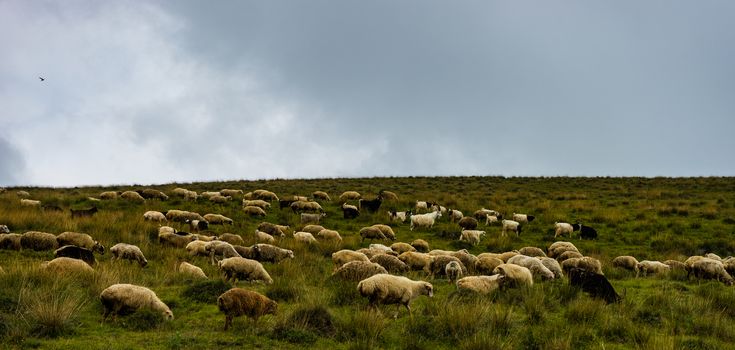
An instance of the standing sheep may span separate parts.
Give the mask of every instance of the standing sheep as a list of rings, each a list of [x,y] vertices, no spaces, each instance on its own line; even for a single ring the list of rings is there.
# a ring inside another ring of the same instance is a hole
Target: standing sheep
[[[166,222],[167,220],[164,214],[160,212],[156,211],[146,211],[143,216],[144,220],[151,221]]]
[[[239,288],[233,288],[218,296],[217,303],[219,310],[225,314],[225,322],[224,329],[226,332],[232,323],[234,317],[243,316],[248,316],[256,322],[259,317],[269,314],[277,314],[278,305],[276,302],[263,295],[256,292]]]
[[[412,231],[416,227],[421,227],[432,228],[436,220],[441,217],[441,212],[437,211],[433,211],[435,212],[424,214],[416,214],[411,216],[410,230]]]
[[[313,244],[317,243],[317,241],[313,235],[311,233],[307,232],[298,232],[294,233],[294,238],[296,242],[299,242],[309,244]]]
[[[459,240],[460,241],[466,241],[471,244],[474,245],[478,245],[480,242],[482,236],[485,235],[485,231],[475,230],[462,230]]]
[[[143,202],[145,201],[145,198],[143,197],[138,193],[134,191],[125,191],[119,196],[122,198],[130,201]]]
[[[371,226],[377,228],[385,235],[386,239],[387,238],[394,241],[396,238],[396,236],[394,232],[390,226],[383,224],[375,224]]]
[[[719,280],[730,287],[735,281],[731,275],[726,271],[722,262],[709,258],[703,258],[692,263],[691,268],[691,272],[698,278]]]
[[[449,261],[451,262],[447,263],[444,269],[447,277],[449,281],[449,283],[453,283],[462,277],[463,273],[462,272],[462,268],[461,264],[457,261]]]
[[[333,272],[332,277],[336,277],[344,280],[357,282],[377,274],[386,274],[389,272],[383,267],[380,264],[368,261],[353,261],[345,264],[340,267]]]
[[[331,241],[342,242],[342,238],[339,233],[338,231],[326,229],[323,229],[317,233],[316,237],[326,240]]]
[[[339,197],[339,203],[343,203],[349,200],[357,200],[361,199],[361,194],[355,191],[344,191]]]
[[[234,221],[232,219],[220,214],[213,214],[209,213],[211,214],[206,214],[202,217],[209,223],[212,224],[221,225],[225,225],[227,224],[232,225]]]
[[[522,214],[513,213],[512,218],[513,221],[516,221],[520,223],[528,223],[532,222],[535,218],[536,217],[532,215]]]
[[[99,253],[100,254],[104,255],[105,251],[105,247],[88,234],[73,232],[63,232],[56,237],[59,246],[72,245],[88,249]]]
[[[397,274],[408,272],[410,269],[407,264],[403,262],[395,256],[387,254],[377,254],[370,258],[370,261],[378,264],[387,270],[388,273]]]
[[[22,235],[14,233],[4,233],[0,235],[0,249],[4,249],[19,250],[21,249],[21,239]]]
[[[404,305],[410,314],[411,310],[409,305],[412,300],[421,295],[427,295],[433,298],[433,287],[430,283],[422,281],[414,281],[402,276],[395,276],[387,274],[379,274],[363,280],[358,283],[357,289],[362,296],[368,298],[371,306],[376,307],[378,303],[385,304],[400,304]]]
[[[139,247],[129,244],[123,243],[119,243],[110,248],[112,256],[111,261],[123,259],[127,260],[136,261],[141,267],[145,267],[148,263],[142,252]]]
[[[62,247],[55,250],[53,255],[56,257],[65,257],[82,260],[89,265],[93,267],[96,263],[96,260],[92,251],[88,249],[72,245],[67,245]]]
[[[111,314],[115,317],[129,312],[133,312],[141,308],[148,308],[161,313],[166,320],[173,320],[173,314],[167,305],[163,303],[153,291],[145,287],[129,284],[114,284],[101,292],[100,297],[102,303],[104,307],[103,322]]]
[[[612,266],[629,270],[638,272],[637,268],[638,262],[636,258],[632,256],[618,256],[612,260]]]
[[[21,247],[24,249],[31,249],[37,251],[54,250],[58,248],[58,243],[55,235],[50,233],[35,231],[29,231],[22,234],[20,239]]]
[[[243,208],[243,211],[246,215],[253,216],[265,217],[267,215],[265,211],[261,208],[256,206],[247,206]]]
[[[395,251],[396,253],[401,254],[408,251],[417,251],[417,249],[411,245],[407,243],[401,242],[397,242],[395,243],[394,243],[390,246],[391,250]]]
[[[564,234],[568,234],[571,239],[572,233],[574,230],[572,225],[568,223],[562,222],[556,222],[554,226],[555,228],[555,238],[559,236],[563,236]]]
[[[505,280],[510,286],[519,287],[527,286],[529,287],[533,286],[533,276],[530,270],[525,267],[512,264],[502,264],[494,269],[493,273],[505,276]]]
[[[243,199],[242,204],[243,208],[244,207],[252,206],[259,207],[264,210],[270,209],[271,205],[270,203],[263,200],[251,200]]]
[[[335,266],[335,269],[349,262],[354,261],[369,261],[369,258],[363,253],[354,251],[352,250],[344,249],[331,254],[333,262]]]
[[[458,225],[464,230],[474,230],[478,227],[478,222],[475,218],[467,216],[462,218],[458,221]]]
[[[554,279],[558,279],[563,277],[563,271],[558,261],[552,258],[546,257],[535,257],[540,260],[542,264],[554,274]]]
[[[370,226],[371,227],[363,227],[359,232],[360,237],[361,235],[361,242],[364,242],[365,239],[369,239],[371,240],[376,239],[387,240],[387,238],[379,228]]]
[[[415,239],[415,240],[411,242],[411,246],[415,248],[417,250],[416,251],[424,253],[428,252],[430,249],[428,242],[422,239]]]
[[[302,224],[318,224],[320,221],[320,219],[326,216],[326,213],[320,213],[316,214],[308,213],[301,213],[300,219]]]
[[[493,270],[498,266],[504,264],[504,261],[498,258],[490,256],[479,256],[475,264],[475,271],[480,274],[487,275],[493,275]]]
[[[331,201],[331,199],[329,195],[326,192],[322,191],[315,191],[312,193],[312,197],[315,199],[317,199],[327,201]]]
[[[546,256],[545,252],[541,249],[536,247],[526,246],[528,247],[523,247],[518,250],[519,254],[532,257],[546,257]]]
[[[88,264],[82,260],[66,257],[58,257],[50,261],[44,262],[42,265],[46,270],[55,274],[89,274],[94,272],[93,268]]]
[[[216,257],[221,256],[224,258],[241,257],[232,245],[226,242],[220,241],[212,241],[207,243],[204,247],[206,252],[208,252],[210,257],[210,261],[212,265],[216,265]]]
[[[501,288],[505,279],[505,276],[499,275],[493,275],[491,276],[468,276],[457,280],[456,284],[458,290],[466,290],[485,295]]]
[[[583,257],[579,258],[573,258],[565,260],[561,264],[563,271],[567,272],[572,268],[578,268],[593,272],[598,274],[603,275],[600,261],[594,258],[590,257]]]
[[[194,265],[187,262],[181,262],[178,268],[178,272],[198,279],[207,279],[206,275],[200,267]]]
[[[219,268],[225,276],[225,281],[229,281],[232,280],[234,284],[240,279],[248,281],[262,281],[267,284],[272,284],[273,280],[259,261],[238,257],[231,257],[219,261],[218,264]]]
[[[671,268],[670,266],[658,261],[643,260],[636,265],[636,278],[642,272],[645,277],[648,273],[657,274],[664,274],[670,272]]]
[[[291,250],[285,249],[275,246],[268,244],[256,244],[250,247],[254,250],[254,259],[263,262],[278,263],[286,259],[294,259],[294,252]]]
[[[522,229],[519,222],[511,220],[502,220],[502,234],[503,236],[507,236],[507,231],[515,232],[518,238],[522,230]]]
[[[218,240],[222,241],[227,242],[233,245],[244,245],[244,239],[239,235],[231,233],[224,233],[217,236]]]
[[[507,264],[514,264],[520,266],[526,267],[531,272],[534,277],[539,277],[544,280],[550,280],[555,278],[555,274],[543,265],[541,261],[533,257],[529,257],[524,255],[517,255],[507,260]]]
[[[431,272],[432,263],[436,257],[424,253],[414,252],[406,252],[399,255],[398,258],[409,266],[413,270],[422,270],[430,274]]]

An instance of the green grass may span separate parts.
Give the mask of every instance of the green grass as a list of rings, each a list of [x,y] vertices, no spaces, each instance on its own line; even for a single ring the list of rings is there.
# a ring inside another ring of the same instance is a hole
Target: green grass
[[[261,220],[301,228],[297,216],[288,210],[271,209],[265,219],[248,217],[240,211],[240,198],[221,205],[204,201],[188,202],[175,198],[134,203],[119,200],[92,202],[86,198],[108,190],[143,189],[137,186],[61,188],[12,188],[0,195],[0,222],[18,233],[34,230],[57,234],[66,231],[88,232],[108,248],[120,241],[138,245],[150,261],[146,269],[126,262],[111,262],[109,254],[99,256],[94,276],[53,276],[40,269],[40,262],[52,259],[52,252],[0,250],[0,265],[7,273],[0,275],[0,341],[8,348],[201,349],[239,347],[295,349],[310,348],[358,349],[390,348],[405,349],[724,349],[735,347],[735,289],[717,282],[690,280],[678,272],[665,277],[636,278],[631,272],[613,270],[609,262],[618,255],[633,255],[639,259],[684,260],[687,256],[712,252],[724,257],[735,255],[735,178],[597,178],[411,177],[393,178],[235,181],[152,186],[167,193],[177,186],[197,191],[237,188],[246,192],[265,187],[282,197],[322,190],[335,199],[345,190],[355,190],[372,199],[383,188],[399,194],[399,201],[385,202],[378,213],[344,221],[337,202],[321,203],[328,215],[321,225],[339,231],[344,240],[340,247],[330,243],[305,248],[287,237],[277,244],[294,251],[297,258],[277,264],[263,263],[275,281],[272,285],[241,283],[237,286],[257,291],[279,302],[278,313],[254,321],[246,317],[236,318],[231,329],[223,332],[224,318],[215,305],[219,294],[231,287],[205,257],[189,258],[184,250],[160,246],[156,240],[158,224],[142,221],[144,211],[176,209],[223,214],[235,220],[234,226],[211,226],[212,234],[230,232],[242,235],[247,245],[255,243],[252,233]],[[390,223],[400,242],[421,238],[429,242],[432,249],[467,249],[474,254],[505,251],[526,246],[546,247],[555,241],[552,228],[555,221],[580,222],[595,227],[601,236],[595,241],[571,239],[583,254],[601,259],[606,275],[625,301],[608,306],[569,286],[566,281],[539,282],[529,289],[500,291],[483,297],[459,292],[444,279],[430,279],[419,271],[405,275],[434,283],[435,298],[420,297],[412,302],[412,316],[403,309],[384,305],[372,310],[356,290],[356,283],[331,279],[331,251],[367,247],[371,242],[360,243],[359,229],[373,223],[388,223],[386,209],[409,210],[417,200],[433,200],[468,215],[482,207],[499,210],[508,216],[515,212],[533,214],[538,218],[525,227],[520,237],[499,237],[500,226],[478,226],[488,233],[477,247],[450,240],[460,229],[443,217],[431,230],[410,231],[407,224]],[[132,283],[151,287],[176,315],[172,322],[161,321],[155,313],[146,310],[103,323],[99,292],[113,283]],[[20,207],[16,190],[28,190],[33,198],[66,209],[60,213]],[[183,259],[201,267],[210,279],[202,283],[175,273],[177,263]],[[67,208],[85,208],[94,205],[101,210],[92,218],[71,219]],[[184,231],[189,227],[173,223]]]

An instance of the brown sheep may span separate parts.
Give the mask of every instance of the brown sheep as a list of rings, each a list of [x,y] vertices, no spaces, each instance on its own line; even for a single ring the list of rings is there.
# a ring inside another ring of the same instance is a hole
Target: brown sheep
[[[383,254],[378,254],[369,259],[370,261],[378,264],[387,270],[389,273],[396,274],[407,272],[410,270],[407,264],[406,264],[396,257],[391,255]]]
[[[225,321],[224,330],[228,330],[234,317],[245,316],[252,318],[256,323],[259,317],[269,314],[275,315],[277,312],[278,304],[274,301],[263,295],[256,292],[240,288],[232,288],[219,296],[217,300],[217,304],[220,311],[226,315]]]
[[[333,272],[332,276],[349,281],[357,282],[377,274],[387,274],[387,270],[377,263],[360,261],[352,261],[343,265]]]

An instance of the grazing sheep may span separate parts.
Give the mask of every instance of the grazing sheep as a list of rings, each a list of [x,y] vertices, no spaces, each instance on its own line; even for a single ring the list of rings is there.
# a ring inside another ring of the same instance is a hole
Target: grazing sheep
[[[20,190],[16,192],[16,193],[18,197],[30,197],[30,193],[26,191]]]
[[[430,274],[432,277],[441,276],[446,276],[446,266],[451,262],[456,262],[460,267],[462,275],[467,275],[468,271],[465,265],[457,258],[453,256],[445,255],[438,255],[433,257],[430,267]]]
[[[268,244],[256,244],[250,247],[254,250],[254,258],[252,259],[262,262],[278,263],[284,260],[294,258],[294,252],[291,250],[285,249],[275,246]]]
[[[479,244],[482,236],[486,234],[485,231],[475,230],[462,230],[459,240],[460,241],[466,241],[471,244],[475,245]]]
[[[198,279],[207,279],[206,275],[200,267],[194,265],[187,262],[181,262],[178,267],[178,272],[192,277]]]
[[[453,256],[454,251],[435,249],[427,253],[430,255],[435,256],[439,256],[443,255],[448,256]]]
[[[530,287],[533,286],[533,276],[531,272],[528,268],[521,266],[513,264],[503,264],[496,267],[492,273],[501,275],[505,277],[505,281],[508,286],[517,287],[521,287],[526,286]]]
[[[303,227],[300,231],[304,232],[308,232],[314,235],[318,234],[320,231],[325,229],[323,226],[314,224],[310,224]]]
[[[192,232],[204,231],[209,229],[209,222],[205,220],[187,220],[186,223],[188,223]]]
[[[218,264],[219,268],[223,273],[226,281],[232,280],[234,284],[240,279],[247,281],[262,281],[267,284],[272,284],[273,280],[268,273],[263,267],[261,263],[255,260],[238,257],[230,257],[219,261]]]
[[[339,233],[338,231],[326,229],[323,229],[316,234],[316,237],[326,240],[331,241],[342,242],[342,238]]]
[[[219,204],[223,204],[232,199],[233,198],[229,196],[215,195],[210,197],[209,196],[209,201],[215,203]]]
[[[460,219],[457,224],[464,230],[474,230],[478,227],[478,222],[475,218],[468,216]]]
[[[323,213],[324,211],[320,204],[317,202],[298,201],[294,201],[290,206],[290,207],[294,213],[305,213],[303,212],[312,213]]]
[[[563,271],[567,272],[572,268],[579,268],[596,273],[601,275],[603,274],[600,261],[594,258],[584,256],[586,257],[566,259],[561,264]]]
[[[433,287],[430,283],[422,281],[414,281],[402,276],[395,276],[387,274],[378,274],[363,280],[358,283],[357,289],[362,296],[368,298],[371,306],[376,307],[378,303],[385,304],[404,304],[410,315],[411,311],[409,304],[412,300],[421,295],[427,295],[433,298]]]
[[[241,190],[229,189],[222,189],[219,193],[223,196],[235,197],[243,194],[243,191]]]
[[[447,208],[436,203],[435,203],[431,205],[431,210],[441,212],[442,215],[446,215],[447,211]]]
[[[406,219],[412,215],[412,211],[403,211],[399,212],[394,210],[390,210],[392,211],[389,211],[389,219],[394,222],[405,222]]]
[[[612,260],[612,266],[629,270],[638,272],[637,268],[639,263],[635,257],[631,256],[618,256]]]
[[[83,209],[70,209],[71,216],[72,218],[85,217],[92,217],[95,213],[99,212],[98,211],[97,207],[91,207],[93,208]]]
[[[255,199],[260,199],[268,201],[277,201],[279,200],[278,196],[274,193],[270,191],[260,189],[252,192],[254,200]]]
[[[144,190],[135,191],[137,192],[145,199],[157,199],[165,201],[169,198],[166,194],[160,191],[153,189],[142,189]]]
[[[553,243],[547,248],[547,252],[549,257],[556,258],[563,253],[567,251],[573,251],[579,253],[579,250],[571,242],[559,241]]]
[[[408,272],[410,269],[408,265],[399,259],[395,256],[386,254],[378,254],[370,258],[370,261],[378,264],[384,268],[389,272],[387,273],[398,274]]]
[[[432,263],[436,257],[425,253],[413,252],[406,252],[399,255],[398,258],[402,261],[408,265],[411,270],[422,270],[430,274],[431,272]]]
[[[416,214],[411,216],[410,230],[412,231],[416,227],[421,227],[432,228],[436,220],[441,217],[441,212],[435,211],[430,213],[424,214]]]
[[[58,243],[55,235],[50,233],[35,231],[30,231],[22,234],[20,239],[21,247],[24,249],[31,249],[35,251],[39,251],[54,250],[58,248]]]
[[[242,204],[243,207],[252,206],[259,207],[264,210],[270,209],[271,205],[269,202],[262,200],[251,200],[243,199]]]
[[[568,234],[570,238],[572,237],[572,233],[574,230],[573,226],[571,224],[563,222],[556,222],[554,226],[555,228],[555,238],[559,236],[563,236],[564,234]]]
[[[133,312],[142,308],[148,308],[154,311],[160,312],[166,320],[172,320],[174,316],[168,306],[161,301],[153,291],[145,287],[129,284],[115,284],[101,291],[100,298],[104,307],[103,322],[111,313],[115,317],[126,313]]]
[[[565,251],[559,255],[556,259],[560,264],[564,261],[573,258],[579,258],[583,257],[583,255],[577,251],[573,251],[569,250],[570,251]]]
[[[196,220],[205,221],[205,219],[199,214],[195,212],[192,212],[180,210],[168,210],[165,214],[167,219],[170,221],[180,222],[184,223],[188,220]]]
[[[21,245],[21,239],[22,235],[14,233],[4,233],[0,235],[0,249],[20,250],[22,246]]]
[[[162,232],[159,228],[159,232],[158,239],[160,244],[165,245],[171,246],[177,248],[184,248],[188,244],[193,241],[198,239],[196,236],[186,233],[182,236],[180,232],[173,233],[166,231]],[[164,225],[161,229],[165,227]]]
[[[369,258],[363,253],[351,250],[344,249],[331,254],[333,262],[335,266],[335,269],[349,262],[354,261],[369,261]]]
[[[253,216],[265,217],[267,215],[265,211],[261,208],[256,206],[247,206],[243,208],[243,211],[246,215]]]
[[[636,278],[642,272],[645,277],[648,273],[657,274],[663,274],[667,273],[671,271],[671,267],[670,266],[658,261],[643,260],[639,262],[636,266]]]
[[[376,227],[371,226],[369,227],[363,227],[359,232],[359,233],[361,237],[361,242],[364,242],[365,239],[370,239],[371,241],[374,239],[378,239],[387,240],[387,238],[380,229]]]
[[[210,236],[202,234],[192,234],[192,236],[196,237],[197,240],[205,241],[206,242],[210,242],[218,239],[218,237],[216,236]],[[180,234],[181,234],[181,232],[177,233]]]
[[[300,219],[302,224],[317,224],[319,223],[321,218],[326,216],[326,213],[313,214],[311,213],[301,213]]]
[[[209,253],[210,259],[210,263],[214,266],[216,262],[216,258],[220,256],[224,258],[241,257],[237,252],[233,246],[229,243],[221,241],[210,241],[205,246],[205,251]]]
[[[687,265],[682,262],[675,260],[667,260],[663,262],[663,263],[667,265],[672,269],[670,270],[679,270],[686,271],[686,269]],[[727,270],[727,265],[726,268]]]
[[[488,256],[478,256],[477,260],[476,260],[474,269],[477,273],[485,275],[492,275],[494,270],[496,267],[505,263],[504,261],[496,257]]]
[[[536,247],[526,246],[528,247],[523,247],[518,250],[519,254],[532,257],[546,257],[546,256],[545,252],[541,249]]]
[[[339,197],[339,203],[343,203],[349,200],[357,200],[361,199],[361,194],[355,191],[344,191]]]
[[[449,281],[449,283],[453,283],[463,276],[462,268],[461,264],[457,261],[449,261],[451,262],[447,263],[444,269],[446,275]]]
[[[317,242],[316,238],[310,233],[301,231],[299,232],[294,233],[294,238],[296,242],[299,242],[309,244],[316,244]]]
[[[448,209],[447,212],[450,222],[453,222],[458,221],[464,217],[463,213],[461,211],[453,209]]]
[[[579,231],[581,235],[579,235],[581,239],[597,239],[598,235],[597,231],[594,228],[577,223],[572,225],[573,229],[573,231]]]
[[[99,198],[102,200],[112,200],[117,199],[118,196],[122,194],[122,192],[110,191],[107,191],[100,193]]]
[[[373,250],[377,250],[382,252],[386,254],[396,253],[391,250],[391,248],[385,245],[377,243],[373,243],[369,245],[368,249]]]
[[[111,261],[123,259],[132,261],[136,261],[141,267],[145,267],[148,263],[142,252],[140,248],[134,245],[123,243],[119,243],[110,248],[112,256]]]
[[[383,200],[392,201],[397,201],[398,199],[398,195],[393,192],[385,190],[382,190],[378,192],[378,194]]]
[[[458,290],[468,290],[483,295],[485,295],[501,288],[506,277],[502,275],[493,275],[491,276],[468,276],[457,280],[456,284]]]
[[[532,222],[535,218],[536,217],[532,215],[522,214],[513,213],[512,218],[513,221],[516,221],[520,223],[528,223]]]
[[[425,253],[429,251],[430,249],[429,243],[422,239],[415,239],[415,240],[411,242],[411,246],[415,248],[417,250],[416,251]]]
[[[345,203],[342,204],[343,218],[346,219],[352,219],[356,218],[360,215],[360,211],[359,210],[356,206]]]
[[[25,199],[21,199],[20,201],[20,205],[23,206],[40,207],[41,205],[41,201],[35,200]]]
[[[176,188],[171,192],[173,196],[181,197],[185,200],[189,201],[193,200],[194,202],[198,197],[199,196],[195,191],[191,191],[183,188]]]
[[[258,225],[257,229],[266,233],[273,236],[283,237],[290,227],[286,226],[278,225],[267,222],[262,222]]]
[[[374,213],[378,211],[382,203],[382,198],[379,194],[376,198],[371,200],[361,199],[358,200],[358,205],[359,209],[361,209],[365,208],[368,212],[373,213]]]
[[[315,199],[317,199],[327,201],[331,201],[331,199],[329,195],[326,192],[322,191],[315,191],[312,193],[312,197]]]
[[[134,191],[125,191],[119,196],[122,198],[126,200],[140,202],[144,202],[145,198],[143,197],[138,193]]]
[[[387,270],[379,264],[369,261],[352,261],[341,266],[333,272],[332,277],[336,277],[344,280],[357,282],[377,274],[388,274]]]
[[[219,296],[217,300],[218,309],[225,314],[225,321],[224,330],[227,331],[231,324],[234,317],[243,316],[251,317],[256,323],[259,317],[270,314],[276,315],[279,304],[265,296],[254,291],[247,290],[240,288],[232,288]]]
[[[214,214],[210,213],[204,215],[204,220],[208,222],[210,224],[223,225],[227,224],[232,225],[234,221],[230,218],[227,217],[220,214]]]
[[[55,274],[84,274],[93,273],[94,269],[90,265],[83,261],[78,259],[66,257],[58,257],[50,261],[44,262],[42,265],[46,270]]]
[[[396,236],[394,232],[390,226],[382,224],[375,224],[370,227],[373,227],[377,228],[382,232],[385,237],[389,239],[394,241],[396,238]]]
[[[502,213],[501,215],[498,211],[482,208],[473,213],[473,217],[475,217],[478,221],[481,220],[485,219],[489,216],[494,216],[498,219],[502,219]]]
[[[485,222],[486,226],[490,226],[490,225],[495,223],[499,221],[499,218],[496,216],[491,215],[487,215],[485,219]]]
[[[558,261],[552,258],[546,257],[535,257],[540,260],[542,264],[554,274],[554,279],[558,279],[563,277],[563,271]]]
[[[96,260],[91,250],[73,245],[66,245],[59,248],[54,251],[54,257],[65,257],[82,260],[89,265],[93,267],[96,263]]]
[[[166,222],[167,220],[165,216],[162,212],[154,211],[146,211],[143,215],[144,220],[151,221]]]
[[[401,254],[408,251],[416,251],[416,248],[407,243],[401,242],[396,242],[391,245],[390,248],[394,251],[399,254]]]
[[[505,262],[506,262],[511,258],[515,256],[520,254],[517,250],[513,250],[513,251],[504,252],[499,255],[499,258]]]
[[[415,205],[415,209],[417,213],[421,212],[422,211],[428,211],[431,206],[433,206],[433,203],[428,201],[421,201],[417,200]]]
[[[221,195],[221,193],[217,191],[204,191],[200,193],[199,196],[205,199],[209,199],[212,197]]]
[[[594,298],[600,298],[604,300],[609,304],[618,302],[622,299],[615,291],[613,287],[604,275],[580,268],[573,268],[568,271],[570,285],[580,287],[585,292],[589,294]]]
[[[462,249],[451,253],[451,256],[458,258],[467,269],[470,273],[474,273],[474,269],[477,259],[476,255],[470,254],[466,249]]]
[[[525,267],[530,270],[534,277],[538,277],[544,280],[551,280],[555,278],[555,274],[548,269],[541,261],[535,258],[519,254],[507,260],[507,264],[512,264]]]
[[[227,242],[233,245],[243,245],[245,244],[243,238],[239,235],[231,233],[224,233],[217,236],[218,240],[222,241]]]
[[[8,226],[6,225],[0,225],[0,234],[10,233],[10,230]]]
[[[507,236],[507,231],[515,232],[518,238],[522,230],[519,222],[511,220],[502,220],[502,234],[503,236]]]
[[[734,281],[730,274],[724,269],[724,264],[720,261],[709,258],[702,258],[692,263],[691,267],[691,271],[697,278],[718,280],[729,286],[733,285]]]
[[[72,245],[88,249],[98,253],[104,255],[105,251],[105,247],[97,241],[93,239],[90,235],[81,233],[73,232],[63,232],[56,237],[59,246]]]
[[[502,253],[498,253],[484,252],[485,253],[480,253],[477,257],[478,259],[485,258],[496,258],[502,260],[500,261],[504,261],[502,258]]]
[[[206,250],[206,246],[209,242],[198,240],[194,240],[187,244],[185,248],[191,257],[198,256],[208,256],[211,254]]]
[[[257,254],[253,245],[248,247],[239,245],[232,245],[235,250],[241,257],[260,261],[262,260],[257,259]]]

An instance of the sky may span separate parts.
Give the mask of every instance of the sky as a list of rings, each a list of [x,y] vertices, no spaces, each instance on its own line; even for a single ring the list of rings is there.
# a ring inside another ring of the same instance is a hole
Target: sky
[[[735,1],[492,1],[334,1],[174,1],[0,0],[0,186],[73,186],[287,178],[483,175],[520,176],[735,176],[735,148]]]

